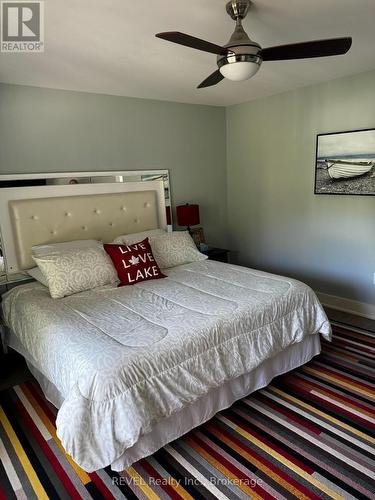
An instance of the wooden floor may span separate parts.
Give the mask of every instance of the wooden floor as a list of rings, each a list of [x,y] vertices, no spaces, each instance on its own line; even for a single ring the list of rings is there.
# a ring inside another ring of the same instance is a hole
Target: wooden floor
[[[24,382],[32,377],[23,358],[18,354],[12,351],[5,356],[5,360],[0,368],[0,390],[9,388]],[[325,309],[330,320],[375,333],[375,320],[369,319],[333,309],[325,308]]]
[[[375,333],[375,320],[367,319],[369,318],[362,317],[345,312],[325,307],[326,312],[328,316],[331,321],[336,321],[347,325],[352,326]]]

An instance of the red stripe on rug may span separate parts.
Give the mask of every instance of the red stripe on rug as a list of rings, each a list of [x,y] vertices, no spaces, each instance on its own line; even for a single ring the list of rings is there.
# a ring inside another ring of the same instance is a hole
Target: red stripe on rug
[[[351,349],[355,349],[356,353],[362,355],[372,358],[375,356],[374,350],[373,349],[362,347],[364,346],[359,343],[355,343],[346,341],[344,338],[340,337],[336,337],[334,341],[336,346],[338,346],[346,350]],[[325,350],[327,350],[326,347]]]
[[[160,475],[152,466],[146,459],[143,459],[138,462],[138,465],[144,469],[150,477],[154,478],[160,481],[159,487],[163,489],[173,500],[179,500],[183,497],[178,494],[169,484],[164,483],[169,480]]]
[[[282,470],[259,454],[257,452],[229,433],[223,428],[225,424],[220,421],[217,422],[220,428],[220,431],[228,440],[233,442],[240,448],[246,452],[259,462],[269,469],[277,476],[281,478],[285,483],[289,483],[292,487],[300,492],[304,495],[311,499],[316,500],[320,500],[320,497],[316,495],[310,490],[308,489]],[[215,429],[210,422],[207,426],[215,436]],[[245,430],[251,434],[246,428]],[[273,445],[271,449],[274,449]]]
[[[312,368],[317,371],[335,378],[352,386],[356,388],[364,390],[370,394],[375,396],[375,389],[368,385],[363,382],[359,382],[348,375],[346,376],[341,373],[336,372],[324,367],[323,365],[313,361],[308,366],[307,364],[306,368]]]
[[[320,357],[320,363],[324,362],[326,364],[331,367],[331,369],[341,370],[350,373],[350,375],[354,377],[361,378],[368,383],[373,384],[375,381],[375,379],[370,371],[366,366],[359,363],[354,363],[350,360],[346,360],[342,355],[340,356],[331,352],[327,352]]]
[[[344,395],[337,392],[327,386],[323,386],[314,380],[310,379],[307,380],[298,373],[296,372],[291,376],[286,376],[283,380],[283,386],[296,384],[305,386],[309,390],[314,390],[323,394],[327,394],[345,403],[353,405],[357,408],[362,410],[370,415],[375,416],[375,410],[373,410],[373,406],[371,405],[366,406],[361,400],[361,402],[354,398],[350,398],[348,395]],[[293,379],[298,376],[298,382]]]
[[[325,353],[321,353],[322,356],[326,356],[328,352],[331,356],[335,355],[341,359],[353,362],[353,363],[357,364],[359,363],[361,359],[361,355],[353,353],[348,353],[348,351],[343,349],[337,348],[336,348],[332,346],[331,345],[329,349],[325,349]]]
[[[285,385],[291,388],[294,387],[296,393],[304,397],[305,400],[318,402],[322,404],[325,408],[329,408],[335,410],[337,419],[340,415],[345,415],[354,421],[366,427],[373,429],[375,429],[375,424],[341,407],[319,396],[320,395],[313,394],[309,391],[304,389],[300,386],[298,386],[292,383],[289,383]],[[320,410],[324,412],[324,409]]]
[[[27,381],[24,385],[26,386],[37,401],[39,405],[43,410],[47,417],[53,425],[55,428],[56,419],[56,415],[54,415],[48,405],[46,400],[43,396],[40,391],[36,389],[34,383]],[[21,387],[22,389],[22,384]]]
[[[285,416],[290,420],[303,427],[318,436],[320,435],[321,431],[318,427],[313,426],[310,422],[306,421],[294,414],[292,410],[289,410],[283,407],[278,403],[268,397],[265,393],[256,392],[252,397],[260,401],[277,412]]]
[[[295,465],[299,467],[307,473],[311,475],[316,471],[304,463],[300,461],[294,457],[286,451],[282,449],[273,442],[268,440],[257,432],[250,424],[246,424],[241,420],[237,418],[235,414],[232,413],[228,416],[223,413],[221,413],[225,416],[239,427],[247,432],[253,436],[264,444],[278,453],[283,456]]]
[[[80,495],[75,488],[69,477],[59,462],[57,458],[49,446],[47,442],[41,434],[39,430],[23,405],[19,399],[16,404],[18,410],[27,424],[27,426],[32,432],[36,440],[55,471],[62,484],[70,496],[74,500],[80,500],[81,496]]]
[[[115,498],[103,482],[96,473],[88,473],[88,475],[99,491],[103,496],[103,499],[108,500],[114,500]]]
[[[368,343],[374,345],[375,345],[375,340],[374,336],[370,336],[362,334],[358,332],[356,332],[350,329],[346,329],[342,327],[337,326],[333,326],[333,333],[338,333],[346,335],[347,337],[354,338],[361,341],[360,343]]]
[[[233,464],[230,462],[222,455],[217,452],[210,446],[199,438],[195,433],[191,433],[186,436],[185,440],[194,450],[194,443],[200,447],[204,450],[217,461],[231,472],[237,478],[245,484],[252,484],[252,478],[240,470]],[[272,498],[267,491],[262,488],[258,483],[253,489],[253,490],[264,498]]]

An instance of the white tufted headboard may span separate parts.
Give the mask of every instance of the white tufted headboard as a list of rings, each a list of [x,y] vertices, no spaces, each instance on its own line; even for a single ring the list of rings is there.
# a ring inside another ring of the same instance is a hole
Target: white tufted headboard
[[[31,256],[31,247],[36,245],[83,239],[96,239],[106,242],[110,242],[119,235],[158,228],[166,228],[166,214],[163,182],[158,181],[136,182],[120,184],[93,184],[69,186],[20,187],[2,190],[0,204],[0,222],[3,246],[8,273],[15,273],[35,266]],[[42,191],[43,197],[39,197]]]

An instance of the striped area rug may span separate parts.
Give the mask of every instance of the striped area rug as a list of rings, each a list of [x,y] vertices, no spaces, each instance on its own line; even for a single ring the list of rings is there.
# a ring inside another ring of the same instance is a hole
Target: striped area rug
[[[375,448],[374,367],[375,335],[366,332],[335,326],[333,344],[324,343],[322,354],[303,367],[274,380],[270,386],[242,400],[197,429],[162,449],[152,456],[139,462],[120,475],[107,469],[91,474],[85,473],[65,454],[56,436],[55,425],[55,411],[45,400],[36,385],[30,382],[0,393],[0,499],[32,498],[104,498],[155,499],[159,498],[220,499],[271,498],[281,499],[300,498],[375,498]]]

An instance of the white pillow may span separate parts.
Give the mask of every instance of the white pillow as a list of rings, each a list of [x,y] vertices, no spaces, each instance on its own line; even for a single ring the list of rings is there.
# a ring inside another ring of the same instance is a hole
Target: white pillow
[[[101,246],[96,247],[76,249],[42,255],[38,257],[34,256],[33,259],[41,270],[47,281],[50,293],[52,298],[59,298],[83,291],[91,289],[118,281],[117,273],[109,257]]]
[[[175,231],[177,232],[167,233],[162,236],[152,238],[150,243],[154,257],[161,269],[165,269],[193,262],[206,260],[208,257],[200,252],[198,250],[193,240],[187,231]]]
[[[70,250],[90,248],[93,247],[99,247],[103,244],[97,240],[74,240],[76,241],[71,241],[59,243],[51,243],[51,244],[32,246],[32,253],[33,257],[39,257],[39,256],[65,252]]]
[[[142,241],[146,238],[149,238],[150,243],[154,237],[162,236],[167,234],[165,230],[161,229],[155,229],[137,233],[133,233],[125,235],[121,235],[116,238],[113,242],[115,244],[132,245],[138,242]]]
[[[45,286],[48,287],[48,283],[47,280],[38,266],[26,271],[30,276]]]

